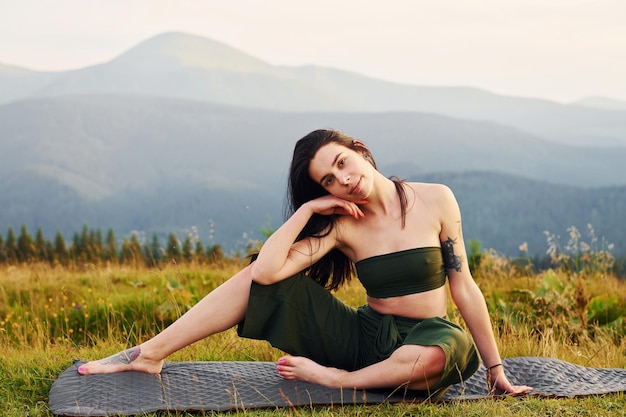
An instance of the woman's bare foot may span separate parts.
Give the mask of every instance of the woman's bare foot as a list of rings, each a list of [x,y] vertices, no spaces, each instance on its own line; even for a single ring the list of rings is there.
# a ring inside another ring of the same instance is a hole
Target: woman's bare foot
[[[107,374],[128,371],[138,371],[153,374],[157,374],[161,372],[163,365],[163,360],[153,360],[142,353],[140,346],[135,346],[111,356],[97,361],[91,361],[78,367],[78,372],[83,375],[98,374]]]
[[[342,381],[342,377],[349,373],[347,371],[323,366],[307,358],[290,356],[285,356],[279,359],[277,367],[279,375],[288,380],[292,380],[308,382],[332,388],[340,388],[343,386]]]

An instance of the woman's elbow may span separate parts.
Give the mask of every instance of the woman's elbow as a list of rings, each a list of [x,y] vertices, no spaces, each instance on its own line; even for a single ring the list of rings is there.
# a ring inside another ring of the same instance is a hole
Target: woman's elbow
[[[270,285],[276,281],[272,278],[276,275],[269,272],[256,262],[254,262],[251,267],[251,277],[252,281],[258,284],[263,285]]]

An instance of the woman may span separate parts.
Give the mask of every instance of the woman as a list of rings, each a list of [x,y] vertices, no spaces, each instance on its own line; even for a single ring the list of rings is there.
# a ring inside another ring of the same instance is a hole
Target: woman
[[[168,355],[198,340],[237,325],[240,336],[266,340],[289,354],[278,361],[277,372],[288,380],[302,380],[327,386],[361,389],[407,387],[440,397],[450,385],[472,376],[479,364],[476,346],[487,369],[488,384],[494,391],[518,394],[528,391],[532,387],[511,385],[504,373],[483,296],[470,274],[462,236],[460,211],[452,192],[443,185],[406,182],[388,179],[378,172],[372,155],[363,143],[335,130],[316,130],[297,142],[292,160],[289,183],[291,216],[265,243],[254,262],[209,294],[172,325],[147,342],[102,360],[89,362],[78,368],[81,374],[108,373],[130,370],[159,373]],[[367,292],[367,304],[355,310],[344,305],[330,293],[351,277],[355,269]],[[449,283],[450,292],[475,341],[461,328],[446,320],[446,277]]]

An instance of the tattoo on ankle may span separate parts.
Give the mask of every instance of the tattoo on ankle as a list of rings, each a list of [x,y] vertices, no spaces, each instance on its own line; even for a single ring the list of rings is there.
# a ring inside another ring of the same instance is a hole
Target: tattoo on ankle
[[[104,365],[115,363],[129,364],[135,360],[140,356],[141,350],[139,346],[135,346],[124,351],[118,353],[102,360],[99,364]]]

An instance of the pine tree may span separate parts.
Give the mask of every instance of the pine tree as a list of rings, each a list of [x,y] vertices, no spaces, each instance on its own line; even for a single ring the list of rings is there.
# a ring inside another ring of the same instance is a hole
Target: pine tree
[[[95,232],[95,234],[92,239],[92,243],[93,247],[92,246],[93,255],[92,253],[93,258],[92,262],[98,263],[102,260],[104,247],[103,242],[102,232],[99,227]]]
[[[35,244],[32,238],[27,229],[26,225],[22,225],[19,237],[17,243],[17,258],[19,262],[30,262],[34,261],[37,253]]]
[[[92,262],[93,256],[93,240],[94,236],[92,232],[90,232],[88,226],[84,225],[80,236],[81,246],[81,258],[80,256],[81,261],[87,263]]]
[[[195,255],[194,258],[197,263],[202,264],[206,263],[206,256],[204,247],[201,241],[199,239],[196,243],[195,251]]]
[[[142,253],[141,244],[139,243],[137,235],[133,233],[129,241],[125,240],[122,245],[121,262],[132,265],[134,267],[138,267],[142,261]]]
[[[144,258],[147,266],[152,267],[159,265],[162,257],[161,254],[161,250],[158,238],[155,232],[152,237],[152,240],[150,244],[146,242],[144,245]]]
[[[166,249],[166,257],[170,260],[179,263],[181,259],[181,253],[180,244],[178,239],[174,233],[170,233],[168,239],[168,243]]]
[[[46,241],[41,228],[38,228],[36,233],[35,244],[37,254],[36,256],[39,261],[53,263],[52,253],[49,251],[50,247],[50,243]]]
[[[68,251],[70,260],[75,262],[79,262],[83,252],[83,246],[80,235],[78,233],[74,233],[73,238],[72,244]]]
[[[130,243],[128,240],[124,239],[122,242],[119,258],[119,263],[122,264],[128,264],[132,262],[132,252],[130,247]]]
[[[219,244],[215,244],[208,248],[207,251],[207,256],[210,262],[213,263],[218,263],[224,260],[224,253],[222,248]]]
[[[12,227],[9,227],[7,234],[7,238],[5,246],[6,260],[7,264],[14,264],[18,261],[17,254],[17,244],[15,235],[14,231]]]
[[[153,256],[157,263],[157,264],[161,262],[163,258],[163,252],[161,247],[160,246],[159,239],[156,233],[154,233],[152,238],[151,249],[152,256]]]
[[[57,231],[55,236],[54,247],[54,259],[63,266],[67,266],[69,261],[69,253],[68,253],[64,237],[60,231]]]
[[[0,264],[2,264],[6,263],[6,250],[3,236],[0,235]]]
[[[54,265],[55,261],[54,254],[54,248],[51,242],[50,241],[46,241],[45,246],[46,247],[45,252],[47,256],[46,258],[47,262],[51,265]]]
[[[183,242],[182,251],[182,256],[185,262],[189,263],[192,261],[194,253],[192,247],[191,239],[188,235]]]
[[[103,251],[103,259],[108,262],[113,262],[111,261],[117,262],[118,256],[118,252],[116,240],[114,232],[112,228],[109,228],[107,234],[106,240],[106,244]]]

